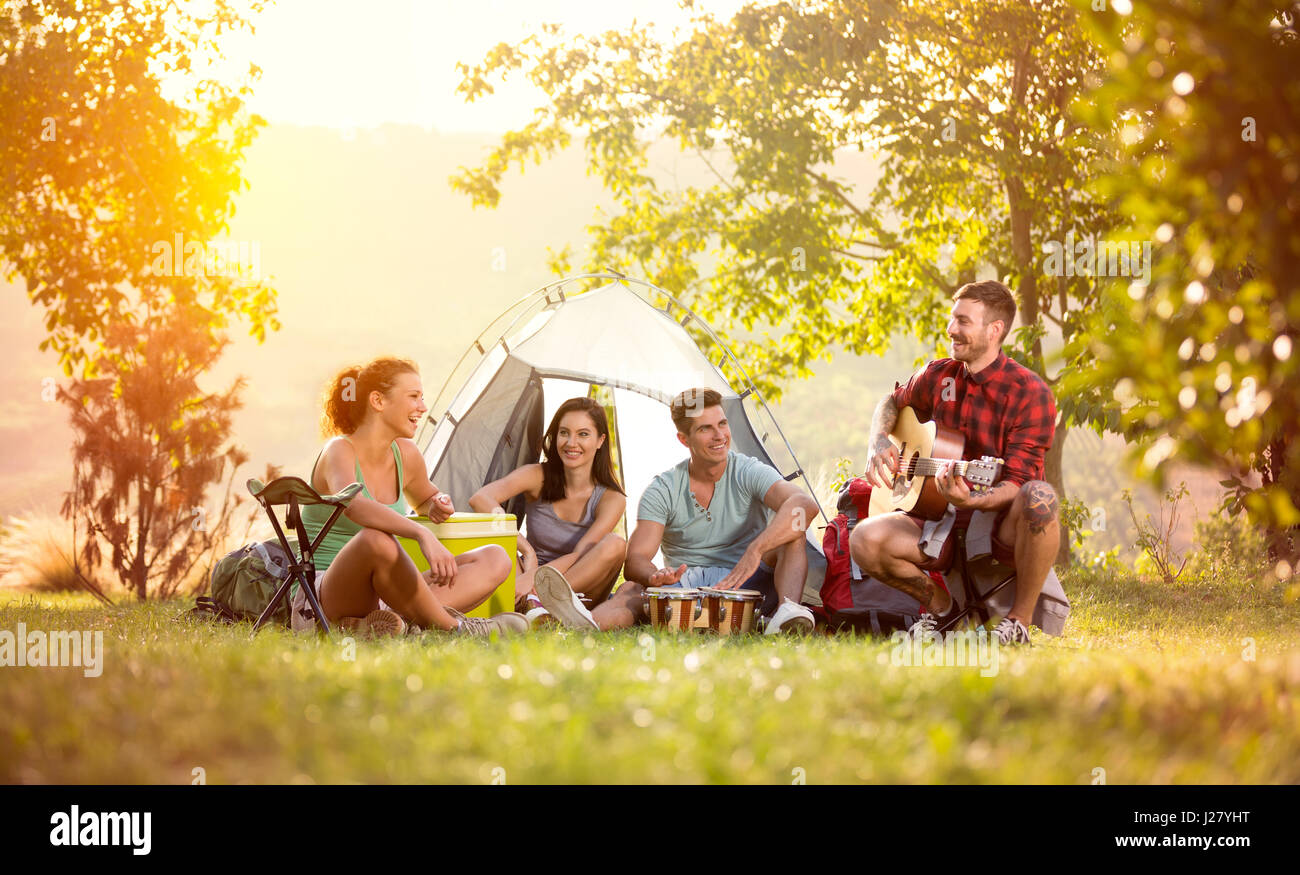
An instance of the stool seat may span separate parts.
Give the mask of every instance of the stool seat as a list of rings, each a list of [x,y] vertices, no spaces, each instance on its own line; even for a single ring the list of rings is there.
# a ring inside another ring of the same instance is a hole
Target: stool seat
[[[254,625],[252,632],[253,637],[273,614],[294,583],[301,587],[310,605],[320,629],[326,634],[331,630],[319,601],[315,586],[314,552],[350,503],[364,487],[356,481],[333,494],[321,496],[309,483],[296,476],[283,476],[266,483],[256,478],[248,479],[246,486],[251,495],[266,512],[281,546],[292,560],[287,575]],[[312,505],[329,505],[334,509],[314,540],[309,538],[299,508]],[[298,549],[293,549],[273,508],[287,505],[286,525],[297,533]]]
[[[363,484],[354,482],[335,494],[322,496],[303,479],[293,476],[279,477],[267,485],[257,478],[252,478],[247,481],[247,488],[254,498],[273,505],[287,504],[291,496],[296,498],[299,506],[319,504],[342,504],[346,506],[363,488]]]

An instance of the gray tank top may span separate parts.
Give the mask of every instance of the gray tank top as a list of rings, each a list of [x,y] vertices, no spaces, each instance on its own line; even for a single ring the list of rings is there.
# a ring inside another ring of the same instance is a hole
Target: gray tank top
[[[525,513],[526,537],[536,552],[539,565],[544,565],[573,551],[594,520],[596,508],[607,488],[596,484],[578,523],[562,520],[555,513],[552,501],[526,502]]]

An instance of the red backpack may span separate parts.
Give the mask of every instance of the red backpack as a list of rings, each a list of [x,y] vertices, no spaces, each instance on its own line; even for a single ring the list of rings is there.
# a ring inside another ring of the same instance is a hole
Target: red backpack
[[[827,563],[827,571],[819,594],[824,607],[829,611],[842,611],[853,607],[851,588],[853,577],[852,561],[849,550],[849,535],[857,521],[868,516],[872,485],[860,478],[853,478],[842,487],[837,503],[838,514],[826,528],[823,538],[823,550]]]
[[[859,520],[868,516],[872,485],[862,478],[852,478],[841,488],[837,504],[838,514],[825,529],[822,546],[828,567],[819,593],[823,608],[813,608],[834,628],[849,627],[878,634],[886,634],[895,629],[907,629],[919,617],[920,607],[914,598],[869,576],[859,568],[855,569],[849,549],[849,536]],[[930,577],[945,586],[942,576],[929,571]]]

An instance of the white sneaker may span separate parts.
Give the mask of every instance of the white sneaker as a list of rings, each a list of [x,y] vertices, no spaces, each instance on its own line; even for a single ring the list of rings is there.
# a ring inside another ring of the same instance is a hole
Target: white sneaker
[[[933,613],[927,612],[922,614],[909,628],[907,634],[908,640],[920,639],[924,641],[938,637],[938,620]]]
[[[599,628],[590,611],[583,604],[561,572],[549,566],[543,566],[536,571],[534,579],[534,587],[546,611],[566,627],[598,630]]]
[[[1019,621],[1008,616],[1002,619],[995,628],[993,633],[1001,646],[1009,646],[1025,644],[1031,644],[1030,636],[1026,627]]]
[[[770,635],[785,633],[794,633],[805,634],[813,630],[815,623],[814,616],[810,610],[803,606],[786,598],[767,622],[763,634]]]

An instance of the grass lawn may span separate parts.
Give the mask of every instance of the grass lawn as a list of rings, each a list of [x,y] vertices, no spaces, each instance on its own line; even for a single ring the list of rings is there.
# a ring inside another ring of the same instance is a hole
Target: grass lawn
[[[891,642],[858,638],[718,640],[632,632],[590,635],[565,631],[500,642],[461,641],[439,636],[347,644],[272,630],[250,642],[247,628],[175,621],[188,602],[101,605],[84,596],[0,592],[0,630],[103,630],[102,676],[86,677],[82,668],[0,667],[0,781],[11,783],[190,783],[199,768],[208,783],[364,782],[555,783],[1090,783],[1102,768],[1108,783],[1300,783],[1300,603],[1284,600],[1282,585],[1202,582],[1165,586],[1100,572],[1075,571],[1064,582],[1075,606],[1063,639],[1036,634],[1033,648],[1000,651],[997,675],[984,677],[978,667],[911,667],[890,665]]]

